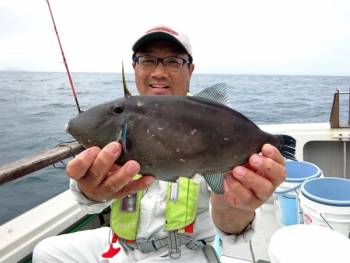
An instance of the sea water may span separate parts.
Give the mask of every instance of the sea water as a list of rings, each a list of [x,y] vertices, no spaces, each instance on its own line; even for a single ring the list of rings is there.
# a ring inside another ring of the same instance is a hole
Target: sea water
[[[76,115],[77,111],[67,77],[65,73],[27,72],[0,72],[0,165],[26,157],[54,147],[60,143],[74,140],[69,134],[65,133],[64,128],[69,119]],[[229,89],[232,107],[239,111],[258,124],[297,123],[328,122],[334,93],[337,88],[347,92],[350,84],[350,77],[320,76],[290,76],[268,75],[209,75],[194,74],[191,81],[191,93],[195,94],[202,89],[220,82],[226,83]],[[57,164],[57,168],[49,167],[17,180],[0,186],[0,224],[1,224],[67,189],[69,180],[64,171],[64,164]],[[123,96],[121,77],[119,73],[72,73],[81,109],[85,110],[97,104]],[[133,74],[127,74],[128,85],[133,94],[137,94]]]

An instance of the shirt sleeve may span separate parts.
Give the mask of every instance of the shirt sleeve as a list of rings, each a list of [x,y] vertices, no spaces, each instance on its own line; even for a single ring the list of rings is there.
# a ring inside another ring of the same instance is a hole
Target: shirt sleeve
[[[78,201],[77,202],[81,207],[84,211],[90,214],[94,214],[102,212],[104,209],[112,204],[114,200],[112,200],[104,202],[100,202],[94,201],[86,197],[80,190],[78,185],[76,181],[72,179],[70,179],[70,189],[74,200]]]
[[[226,246],[238,244],[246,243],[250,241],[255,233],[256,218],[256,214],[253,219],[244,230],[242,233],[237,235],[233,234],[229,234],[224,232],[217,228],[215,224],[213,223],[216,232],[220,237],[222,246]],[[207,189],[211,194],[211,190],[209,185],[207,183]],[[210,216],[211,214],[211,205],[210,207]]]
[[[214,223],[214,225],[216,229],[217,234],[220,236],[221,242],[223,247],[227,248],[227,246],[233,245],[246,243],[250,241],[254,235],[255,233],[256,215],[254,218],[248,225],[242,233],[238,235],[230,234],[223,232],[216,227]]]

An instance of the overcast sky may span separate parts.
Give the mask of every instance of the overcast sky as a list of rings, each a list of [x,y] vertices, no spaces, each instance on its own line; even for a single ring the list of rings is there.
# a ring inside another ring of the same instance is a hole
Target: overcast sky
[[[264,74],[342,75],[350,76],[350,1],[325,0],[226,0],[198,1],[192,0],[160,1],[146,0],[139,1],[125,0],[50,0],[51,5],[68,63],[72,72],[120,72],[122,59],[128,72],[132,72],[131,61],[131,46],[138,37],[150,27],[161,24],[169,25],[180,31],[186,32],[191,41],[196,68],[195,73]],[[65,70],[49,13],[46,0],[0,0],[0,70],[61,71]]]

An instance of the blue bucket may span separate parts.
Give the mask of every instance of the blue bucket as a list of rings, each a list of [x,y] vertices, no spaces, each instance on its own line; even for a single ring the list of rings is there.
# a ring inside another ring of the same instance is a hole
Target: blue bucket
[[[289,194],[286,194],[282,195],[277,195],[280,212],[280,218],[281,222],[284,226],[297,224],[299,221],[298,212],[299,210],[297,201],[295,196]]]
[[[289,225],[298,224],[302,217],[299,216],[300,212],[299,204],[297,199],[296,194],[303,182],[311,179],[320,177],[322,174],[322,172],[318,166],[309,162],[301,161],[287,161],[285,165],[287,175],[283,183],[275,190],[275,194],[277,194],[277,198],[281,223],[284,225]]]
[[[325,227],[329,227],[350,239],[350,180],[344,178],[325,177],[321,178],[317,178],[304,182],[301,187],[300,204],[303,210],[304,220],[306,224],[320,225]]]
[[[326,205],[335,206],[345,206],[350,207],[350,180],[348,179],[328,177],[318,178],[306,182],[302,185],[301,190],[302,194],[312,201],[322,204]]]

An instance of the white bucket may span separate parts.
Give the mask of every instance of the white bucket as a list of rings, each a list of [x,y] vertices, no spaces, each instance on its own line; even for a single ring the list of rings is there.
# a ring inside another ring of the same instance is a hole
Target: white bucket
[[[301,192],[299,196],[300,200],[300,205],[303,211],[305,224],[309,224],[318,225],[330,228],[344,235],[345,237],[350,238],[350,180],[339,178],[323,177],[325,178],[318,178],[305,182],[301,187]]]
[[[349,252],[350,248],[350,241],[340,234],[327,228],[315,225],[306,225],[300,224],[298,225],[294,225],[281,228],[272,235],[268,250],[271,263],[334,263],[332,262],[341,263],[350,263],[350,256]]]
[[[302,214],[297,198],[301,184],[305,181],[322,176],[322,172],[319,167],[312,163],[307,162],[303,161],[287,161],[285,166],[287,175],[283,183],[276,189],[274,193],[276,198],[275,202],[277,221],[281,223],[282,226],[291,225],[295,224],[302,223],[302,216],[299,215]]]

